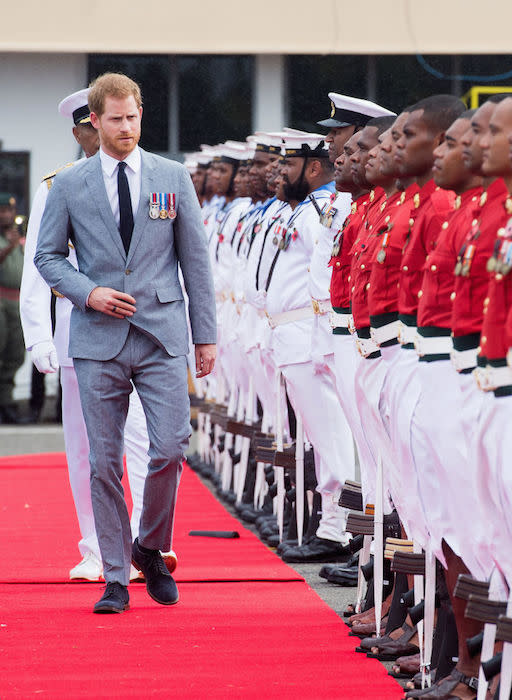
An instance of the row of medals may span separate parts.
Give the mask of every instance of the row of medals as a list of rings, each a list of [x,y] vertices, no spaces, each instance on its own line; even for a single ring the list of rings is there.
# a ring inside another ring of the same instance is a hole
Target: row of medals
[[[176,218],[176,212],[174,208],[167,209],[163,208],[160,209],[159,204],[150,203],[150,207],[149,214],[150,218],[154,219],[166,219],[168,218],[172,220]]]

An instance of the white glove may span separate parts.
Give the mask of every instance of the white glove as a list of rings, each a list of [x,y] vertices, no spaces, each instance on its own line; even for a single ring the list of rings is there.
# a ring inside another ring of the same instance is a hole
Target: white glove
[[[259,309],[264,309],[266,304],[267,292],[264,290],[258,290],[254,296],[254,300],[253,302],[255,307]]]
[[[40,373],[55,373],[59,368],[56,349],[52,341],[42,341],[37,343],[32,347],[31,354],[32,362]]]

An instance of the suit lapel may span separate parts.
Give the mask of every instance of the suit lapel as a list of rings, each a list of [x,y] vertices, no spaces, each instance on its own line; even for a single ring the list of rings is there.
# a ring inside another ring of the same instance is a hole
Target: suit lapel
[[[149,201],[147,196],[150,192],[155,191],[155,167],[153,162],[141,148],[141,189],[138,209],[135,220],[130,246],[127,257],[127,264],[133,256],[138,244],[143,236],[146,225],[151,220],[149,217]]]
[[[99,153],[88,160],[91,166],[88,170],[85,179],[91,195],[92,200],[96,203],[107,230],[111,237],[116,247],[124,259],[126,256],[121,238],[106,192]]]

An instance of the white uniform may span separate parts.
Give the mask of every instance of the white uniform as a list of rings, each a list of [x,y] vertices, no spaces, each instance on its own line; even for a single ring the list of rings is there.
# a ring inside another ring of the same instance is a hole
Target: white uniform
[[[100,556],[94,523],[90,491],[89,445],[81,408],[77,382],[72,360],[68,355],[69,327],[72,304],[68,299],[60,297],[56,301],[55,332],[53,338],[61,371],[62,401],[62,419],[70,482],[81,534],[79,549],[83,557],[92,552],[99,560]],[[50,312],[51,291],[33,264],[41,220],[52,178],[47,178],[40,185],[33,200],[27,232],[23,274],[20,298],[20,309],[26,349],[31,350],[37,343],[52,340],[52,329]],[[149,444],[144,413],[135,388],[130,397],[129,410],[125,430],[125,445],[128,474],[133,504],[131,523],[133,538],[137,538],[148,459],[147,451]],[[69,261],[77,268],[76,254],[70,245]]]
[[[267,290],[266,307],[269,315],[275,318],[286,312],[310,309],[310,314],[301,319],[280,324],[272,329],[271,347],[276,365],[280,368],[286,380],[289,397],[294,409],[301,415],[306,433],[314,448],[318,491],[322,497],[322,517],[317,533],[318,537],[340,542],[346,542],[344,511],[336,505],[344,481],[354,477],[354,464],[345,462],[346,445],[342,442],[348,440],[343,429],[346,422],[332,378],[327,373],[317,373],[312,361],[311,340],[314,325],[313,310],[309,288],[310,267],[319,227],[317,211],[308,199],[297,206],[285,224],[285,234],[286,248],[276,252],[271,280]],[[313,194],[321,208],[330,197],[331,191],[326,187],[317,189]],[[350,445],[353,440],[349,434]]]

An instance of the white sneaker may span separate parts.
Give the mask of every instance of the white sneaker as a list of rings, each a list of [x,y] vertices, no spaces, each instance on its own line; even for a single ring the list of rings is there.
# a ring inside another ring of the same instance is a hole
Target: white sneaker
[[[82,561],[70,570],[70,579],[83,579],[93,581],[99,581],[102,577],[103,571],[101,562],[94,553],[89,552],[83,557]]]
[[[178,562],[176,553],[172,549],[171,551],[164,553],[163,551],[161,554],[164,562],[170,574],[174,572],[177,567]]]

